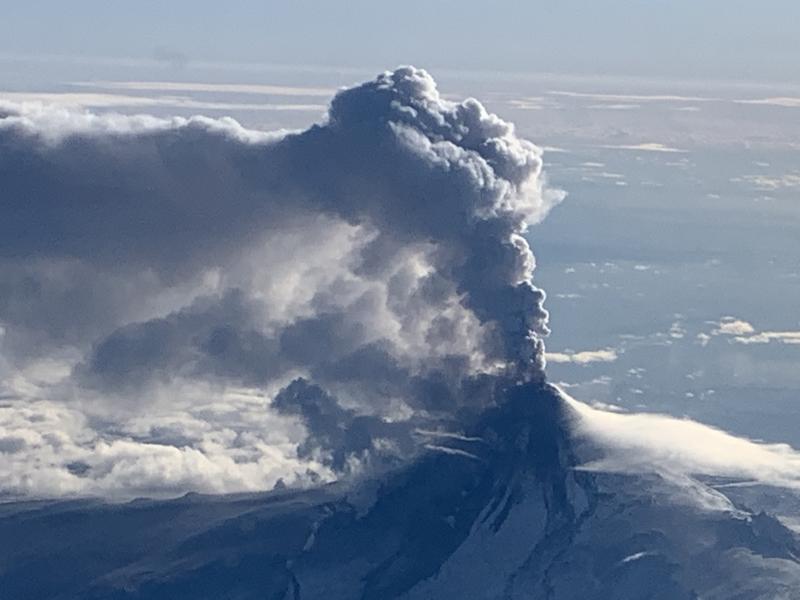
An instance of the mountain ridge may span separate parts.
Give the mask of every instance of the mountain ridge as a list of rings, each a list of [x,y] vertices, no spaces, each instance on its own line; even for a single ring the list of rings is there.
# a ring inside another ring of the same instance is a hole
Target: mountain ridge
[[[340,483],[307,490],[221,496],[188,495],[171,501],[141,500],[122,505],[78,501],[8,506],[0,516],[0,537],[25,540],[20,547],[0,551],[0,597],[18,600],[84,598],[88,600],[267,598],[298,600],[311,598],[374,599],[472,598],[513,599],[530,598],[573,599],[790,598],[800,584],[800,545],[795,535],[772,516],[745,511],[707,511],[675,498],[669,483],[660,478],[588,472],[575,468],[598,449],[572,435],[571,410],[557,389],[543,382],[511,386],[502,405],[487,411],[466,435],[434,448],[407,467],[355,484]],[[48,553],[36,544],[37,538],[50,544]]]

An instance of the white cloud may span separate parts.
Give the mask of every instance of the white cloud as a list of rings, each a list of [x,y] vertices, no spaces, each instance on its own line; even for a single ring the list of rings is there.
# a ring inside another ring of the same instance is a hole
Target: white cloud
[[[576,414],[575,431],[595,442],[603,450],[603,456],[582,466],[590,470],[629,473],[657,473],[667,478],[686,482],[699,475],[738,478],[754,482],[800,490],[800,452],[785,444],[769,444],[738,437],[718,429],[691,420],[656,414],[610,412],[590,406],[564,394],[565,399]]]
[[[625,102],[708,102],[720,101],[720,98],[708,97],[655,94],[640,94],[636,95],[630,94],[594,93],[567,91],[550,91],[549,94],[557,96],[588,99],[614,103]]]
[[[711,331],[711,335],[719,336],[717,335],[732,336],[734,342],[746,345],[755,344],[767,344],[774,342],[792,345],[796,344],[800,344],[800,331],[789,330],[783,331],[757,331],[755,327],[746,321],[729,316],[723,318],[715,329]],[[709,341],[704,334],[700,334],[698,338],[704,346]],[[700,335],[705,336],[701,339]]]
[[[754,333],[755,329],[750,323],[733,317],[725,317],[720,322],[717,328],[711,332],[716,335],[744,335]]]
[[[121,108],[153,108],[158,107],[189,110],[228,111],[299,111],[321,113],[327,108],[323,104],[303,103],[259,103],[204,101],[185,96],[140,96],[119,94],[101,93],[39,92],[18,92],[0,91],[0,102],[47,105],[73,109],[90,108],[96,109]]]
[[[562,148],[554,146],[542,146],[542,150],[546,153],[569,153],[569,150]]]
[[[800,187],[800,173],[796,172],[792,172],[777,176],[757,175],[744,175],[730,180],[735,183],[743,182],[760,191],[775,191],[785,189],[792,189]]]
[[[651,142],[644,142],[646,143],[615,145],[608,144],[597,146],[599,147],[608,149],[625,150],[666,153],[686,153],[687,150],[671,147],[661,143]]]
[[[637,104],[628,104],[619,103],[615,104],[598,104],[588,105],[587,108],[597,110],[636,110],[641,108],[641,105]]]
[[[766,344],[774,341],[777,342],[791,345],[800,344],[800,331],[764,331],[748,336],[736,336],[735,341],[742,344]]]
[[[135,91],[200,92],[207,92],[231,94],[270,95],[287,96],[313,96],[327,99],[335,94],[336,88],[305,87],[257,84],[225,83],[186,82],[154,81],[87,81],[85,82],[75,82],[70,85],[78,87]]]
[[[161,441],[129,431],[103,432],[92,428],[83,412],[53,402],[25,400],[25,407],[15,403],[0,409],[0,439],[11,437],[23,440],[23,445],[13,452],[4,453],[0,466],[0,488],[5,495],[46,497],[98,495],[125,500],[140,495],[155,496],[176,495],[189,490],[217,493],[270,489],[281,477],[286,483],[303,483],[307,469],[312,469],[325,480],[334,476],[325,465],[313,460],[300,460],[294,452],[302,437],[301,429],[281,441],[277,438],[292,430],[276,416],[245,421],[244,430],[229,429],[203,415],[206,406],[199,405],[186,412],[170,415],[154,412],[147,433],[151,435],[169,431],[174,438]],[[242,406],[225,396],[224,401],[232,412]]]
[[[612,362],[618,359],[617,351],[612,348],[606,348],[604,349],[574,352],[547,352],[545,356],[548,362],[557,363],[571,363],[583,365],[599,362]]]
[[[736,103],[750,105],[755,105],[770,106],[788,108],[800,108],[800,98],[794,97],[767,97],[769,98],[751,99],[740,99],[735,101]]]
[[[544,98],[540,97],[530,97],[526,98],[509,100],[508,103],[512,108],[520,110],[541,110],[547,107],[547,105]]]

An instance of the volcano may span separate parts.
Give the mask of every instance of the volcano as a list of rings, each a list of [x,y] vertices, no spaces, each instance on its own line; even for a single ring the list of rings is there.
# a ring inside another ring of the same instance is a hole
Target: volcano
[[[557,387],[540,382],[511,386],[502,405],[484,412],[466,435],[434,434],[424,453],[410,465],[356,482],[340,482],[311,489],[220,496],[191,494],[169,501],[139,500],[117,505],[98,500],[21,502],[2,505],[0,511],[0,597],[15,600],[110,599],[281,599],[583,599],[796,598],[800,585],[800,544],[795,534],[775,518],[740,506],[727,510],[710,510],[672,493],[669,482],[657,477],[589,472],[578,467],[601,451],[573,433],[574,413]]]

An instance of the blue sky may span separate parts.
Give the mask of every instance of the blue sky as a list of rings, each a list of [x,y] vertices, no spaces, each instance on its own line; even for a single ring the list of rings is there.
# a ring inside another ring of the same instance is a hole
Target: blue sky
[[[272,2],[148,1],[131,3],[90,0],[75,3],[47,2],[16,3],[12,17],[0,21],[0,53],[7,55],[63,55],[93,58],[171,58],[183,56],[192,61],[224,61],[382,68],[401,63],[415,63],[431,68],[525,72],[567,72],[749,80],[800,81],[800,70],[796,34],[800,18],[800,4],[789,0],[750,2],[740,0],[668,1],[649,0],[456,2],[448,0],[392,2]]]

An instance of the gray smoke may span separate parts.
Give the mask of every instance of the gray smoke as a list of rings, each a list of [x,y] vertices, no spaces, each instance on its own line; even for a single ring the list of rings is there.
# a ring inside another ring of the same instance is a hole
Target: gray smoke
[[[219,417],[219,403],[231,405],[232,391],[243,388],[261,398],[295,449],[288,475],[301,472],[303,461],[329,473],[344,472],[371,453],[407,455],[420,424],[457,422],[461,415],[492,403],[499,384],[542,377],[547,314],[542,305],[545,295],[531,283],[535,259],[523,235],[561,196],[543,189],[540,151],[473,99],[458,103],[443,101],[427,72],[407,66],[335,95],[325,121],[302,132],[280,135],[247,131],[230,119],[162,119],[9,108],[0,119],[0,307],[3,385],[13,407],[0,425],[12,433],[20,428],[20,410],[36,405],[76,415],[83,425],[64,435],[70,461],[88,465],[82,473],[58,472],[68,490],[105,492],[123,484],[96,454],[100,444],[152,445],[180,447],[211,456],[210,448],[239,464],[262,461],[273,450],[252,419]],[[19,464],[0,477],[0,486],[36,493],[38,484],[22,485],[12,469],[31,467],[35,451],[20,452]],[[224,490],[257,487],[277,478],[280,466],[268,480],[243,475]],[[43,433],[30,426],[42,452],[55,452]],[[167,435],[156,416],[172,415],[176,423]],[[136,416],[143,409],[154,418],[145,424]],[[191,473],[173,487],[192,487]],[[286,420],[303,424],[302,439]]]

